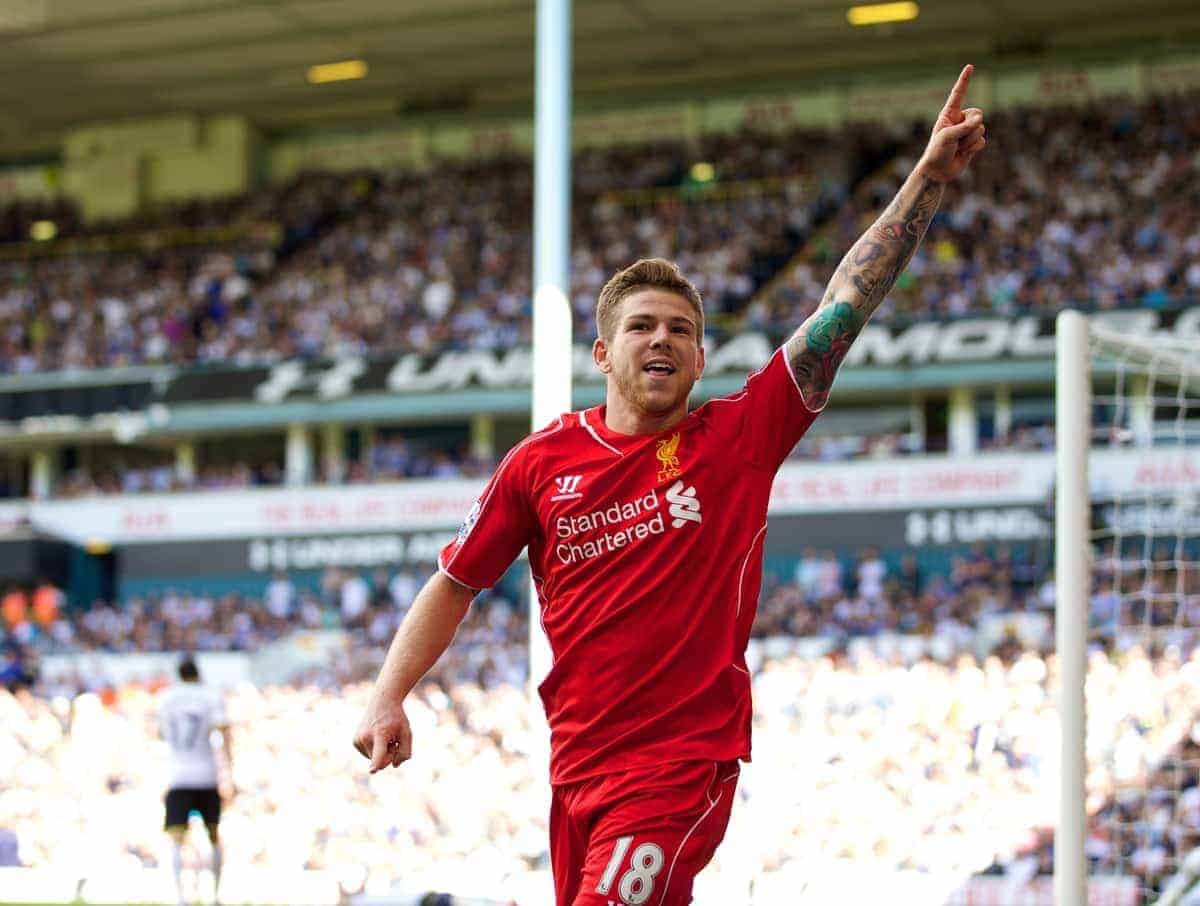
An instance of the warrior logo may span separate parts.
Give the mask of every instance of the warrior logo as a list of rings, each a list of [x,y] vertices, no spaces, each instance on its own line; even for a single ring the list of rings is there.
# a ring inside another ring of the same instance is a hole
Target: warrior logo
[[[578,490],[582,476],[578,475],[569,475],[565,476],[560,476],[555,478],[555,485],[557,493],[549,499],[552,501],[577,499],[583,496]]]
[[[668,439],[656,442],[656,454],[659,464],[659,470],[657,474],[657,481],[661,482],[673,478],[677,478],[682,474],[677,453],[680,441],[680,434],[677,432]]]

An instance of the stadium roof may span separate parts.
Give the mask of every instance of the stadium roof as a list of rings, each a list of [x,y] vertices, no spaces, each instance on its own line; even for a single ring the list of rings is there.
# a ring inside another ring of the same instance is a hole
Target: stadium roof
[[[13,0],[0,4],[0,61],[8,76],[0,81],[0,153],[54,149],[64,128],[89,122],[184,112],[242,112],[266,130],[391,119],[400,116],[513,114],[530,111],[533,91],[535,0]],[[638,97],[764,89],[826,79],[944,66],[950,78],[959,64],[1113,51],[1200,40],[1200,6],[1189,0],[920,0],[920,18],[900,25],[853,28],[845,21],[848,3],[805,0],[574,0],[576,104],[583,109],[626,103]],[[305,71],[314,64],[358,58],[368,61],[369,74],[361,80],[310,86]]]

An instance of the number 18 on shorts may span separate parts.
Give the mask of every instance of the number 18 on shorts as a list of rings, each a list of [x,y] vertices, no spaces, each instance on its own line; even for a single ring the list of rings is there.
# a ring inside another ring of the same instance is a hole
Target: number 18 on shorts
[[[557,906],[685,906],[690,902],[694,878],[711,859],[727,828],[738,774],[737,761],[681,763],[598,777],[555,788],[550,820],[551,846]]]

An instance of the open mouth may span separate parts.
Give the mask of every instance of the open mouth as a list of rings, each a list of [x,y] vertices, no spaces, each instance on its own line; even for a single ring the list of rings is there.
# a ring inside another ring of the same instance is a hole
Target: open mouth
[[[675,373],[676,369],[675,366],[668,362],[659,360],[650,362],[643,367],[643,371],[651,375],[664,377]]]

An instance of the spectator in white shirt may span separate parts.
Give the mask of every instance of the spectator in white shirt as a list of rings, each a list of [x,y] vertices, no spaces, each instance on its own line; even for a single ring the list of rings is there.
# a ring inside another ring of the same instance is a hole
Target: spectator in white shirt
[[[887,571],[886,565],[875,548],[868,548],[864,553],[857,570],[859,596],[868,601],[873,603],[882,598]]]
[[[370,585],[356,572],[350,572],[343,581],[339,590],[340,608],[343,625],[348,628],[357,628],[363,625],[365,621],[370,600]]]

